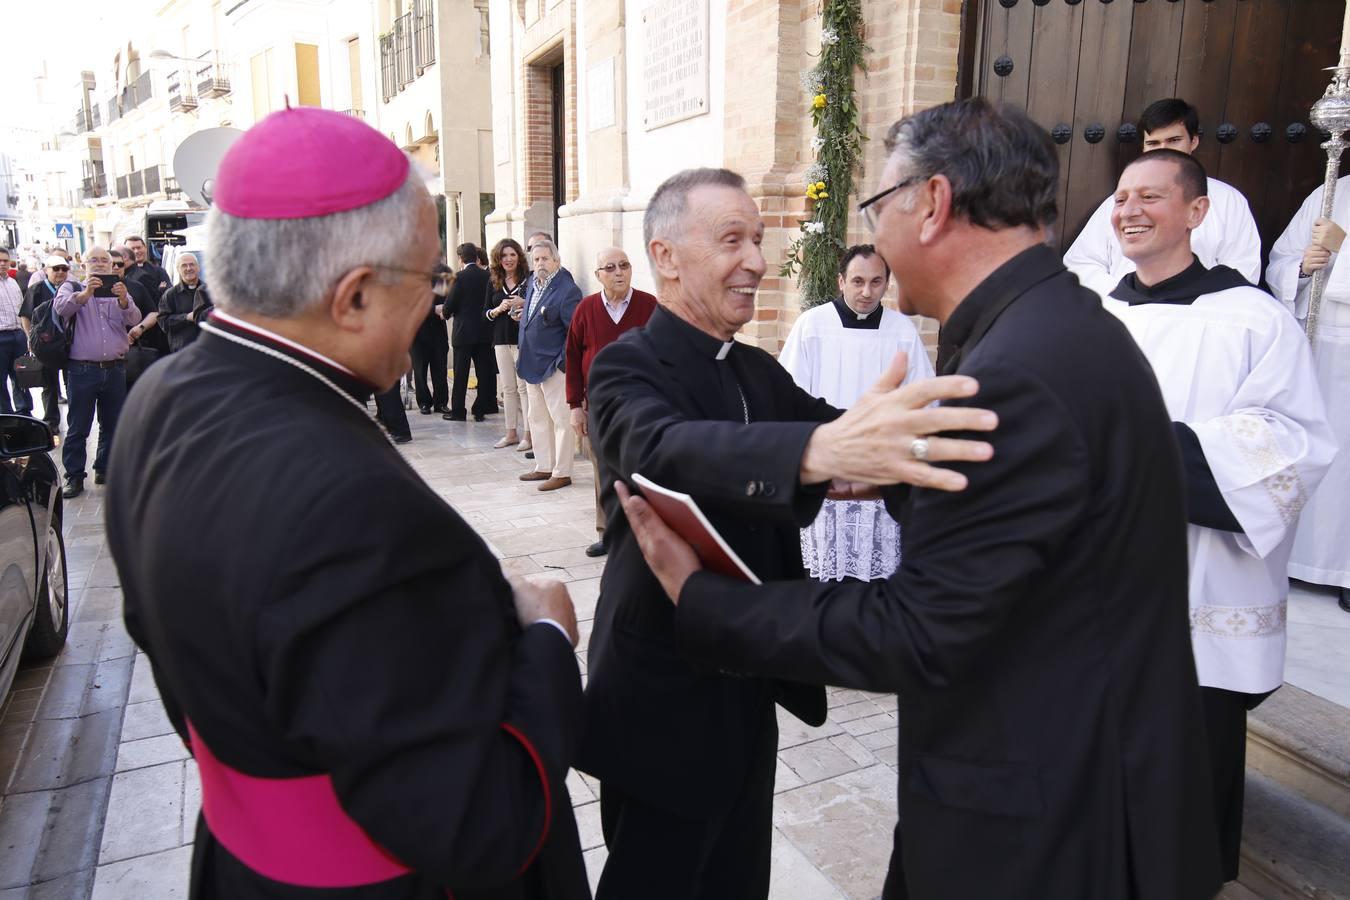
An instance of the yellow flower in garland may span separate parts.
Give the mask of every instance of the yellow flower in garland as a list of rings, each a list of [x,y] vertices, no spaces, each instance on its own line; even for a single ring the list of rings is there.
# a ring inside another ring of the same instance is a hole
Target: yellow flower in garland
[[[827,103],[827,97],[823,92],[814,96],[812,103],[813,108],[818,110],[826,107]]]
[[[829,197],[826,187],[826,184],[823,180],[812,184],[808,184],[806,191],[806,195],[809,199],[816,200],[824,199]]]

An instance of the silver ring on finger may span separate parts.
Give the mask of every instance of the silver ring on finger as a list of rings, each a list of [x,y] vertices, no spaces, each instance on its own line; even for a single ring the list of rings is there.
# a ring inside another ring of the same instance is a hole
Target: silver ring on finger
[[[917,460],[926,462],[929,457],[929,441],[925,438],[915,438],[910,445],[910,454]]]

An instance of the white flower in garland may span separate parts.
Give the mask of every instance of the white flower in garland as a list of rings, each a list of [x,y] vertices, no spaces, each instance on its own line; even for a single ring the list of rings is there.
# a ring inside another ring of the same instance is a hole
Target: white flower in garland
[[[821,36],[821,42],[823,45],[832,46],[838,43],[840,38],[836,30],[832,29],[823,29]]]
[[[815,95],[821,92],[823,85],[824,77],[817,69],[813,68],[806,72],[800,77],[799,81],[804,93],[811,95]]]
[[[826,143],[826,138],[819,136],[812,137],[811,144],[810,144],[812,152],[818,154],[824,147]]]
[[[803,224],[803,231],[809,234],[819,235],[824,233],[825,229],[825,223],[818,221],[811,221]]]
[[[820,162],[814,162],[807,167],[804,173],[805,180],[809,183],[825,180],[829,174],[825,165]]]

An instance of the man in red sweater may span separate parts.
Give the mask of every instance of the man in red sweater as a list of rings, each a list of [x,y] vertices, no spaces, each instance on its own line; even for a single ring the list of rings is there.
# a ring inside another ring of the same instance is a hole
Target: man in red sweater
[[[575,312],[569,330],[566,345],[566,398],[571,411],[571,425],[584,442],[595,473],[596,528],[601,538],[587,548],[587,557],[599,557],[606,553],[603,537],[605,526],[604,514],[600,502],[601,476],[597,458],[587,439],[587,422],[586,381],[591,364],[598,352],[628,330],[645,326],[658,302],[653,295],[631,288],[632,267],[627,254],[620,248],[609,248],[598,253],[596,273],[603,290],[582,298]]]

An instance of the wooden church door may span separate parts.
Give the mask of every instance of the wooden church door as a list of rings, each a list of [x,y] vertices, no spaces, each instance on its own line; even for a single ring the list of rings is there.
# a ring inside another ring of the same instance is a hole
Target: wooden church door
[[[967,0],[962,48],[962,95],[977,94],[1024,109],[1055,136],[1061,164],[1058,242],[1065,250],[1096,207],[1113,191],[1121,168],[1143,149],[1134,123],[1151,101],[1176,95],[1198,108],[1203,133],[1196,154],[1210,175],[1232,184],[1246,195],[1268,251],[1306,196],[1322,182],[1326,162],[1319,134],[1309,123],[1309,110],[1331,79],[1323,69],[1337,63],[1344,4],[1332,0]]]

